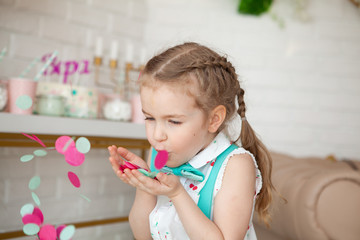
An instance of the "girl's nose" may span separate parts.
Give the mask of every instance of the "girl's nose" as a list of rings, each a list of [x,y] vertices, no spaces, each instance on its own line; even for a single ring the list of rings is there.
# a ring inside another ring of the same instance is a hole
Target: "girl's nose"
[[[159,124],[157,124],[154,130],[154,139],[159,142],[163,141],[167,139],[166,131],[165,131],[164,127]]]

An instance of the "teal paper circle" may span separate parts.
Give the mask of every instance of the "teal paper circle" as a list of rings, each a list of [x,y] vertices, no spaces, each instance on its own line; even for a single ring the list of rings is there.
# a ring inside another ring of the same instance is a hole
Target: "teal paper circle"
[[[39,156],[40,157],[48,155],[46,154],[48,153],[44,150],[39,149],[41,150],[36,150],[33,152],[35,156]]]
[[[75,226],[73,225],[69,225],[67,226],[61,231],[60,236],[60,240],[68,240],[72,238],[75,232]]]
[[[81,137],[76,140],[76,147],[79,152],[84,154],[90,151],[91,146],[90,142],[87,138],[83,137]]]
[[[34,205],[30,203],[23,205],[20,210],[20,213],[22,217],[26,215],[27,214],[32,214],[34,210]]]
[[[40,230],[40,228],[37,224],[31,223],[24,225],[23,230],[23,232],[27,235],[33,235],[37,234]]]
[[[34,157],[34,155],[30,154],[26,154],[28,155],[23,155],[20,159],[21,162],[27,162],[33,159]]]
[[[28,109],[32,106],[33,102],[31,97],[27,95],[21,95],[23,96],[19,96],[16,100],[16,106],[21,109],[23,110],[27,110]]]
[[[31,195],[32,193],[32,197],[36,205],[40,206],[40,200],[36,193],[32,192]]]
[[[35,176],[31,178],[29,182],[29,186],[28,184],[30,190],[34,190],[38,188],[40,186],[41,180],[39,176]]]

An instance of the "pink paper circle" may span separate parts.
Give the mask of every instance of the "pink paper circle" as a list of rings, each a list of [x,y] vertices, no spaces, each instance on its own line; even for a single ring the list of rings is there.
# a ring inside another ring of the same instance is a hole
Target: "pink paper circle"
[[[56,230],[57,238],[61,239],[60,238],[60,235],[62,230],[67,226],[65,225],[61,225],[57,227]]]
[[[37,225],[40,226],[42,222],[40,218],[39,217],[39,216],[32,214],[27,214],[23,216],[22,219],[23,224],[25,225],[29,223],[32,223]]]
[[[38,234],[40,240],[56,240],[56,231],[54,226],[49,224],[47,224],[42,226]]]
[[[39,209],[41,208],[35,207],[33,211],[33,215],[34,215],[38,216],[41,222],[41,225],[43,223],[44,219],[44,217],[42,211]]]
[[[164,150],[160,151],[159,151],[156,156],[155,159],[154,165],[156,169],[160,169],[164,167],[165,166],[168,159],[168,152]]]
[[[85,155],[82,153],[78,152],[74,144],[73,146],[69,146],[69,147],[65,153],[65,161],[72,166],[79,166],[83,163],[85,159]]]
[[[77,175],[74,173],[70,171],[68,173],[68,177],[70,181],[74,187],[79,188],[80,186],[80,181]]]
[[[75,147],[75,143],[73,139],[68,136],[62,136],[58,138],[55,143],[55,147],[58,152],[62,154],[65,154],[70,147]]]

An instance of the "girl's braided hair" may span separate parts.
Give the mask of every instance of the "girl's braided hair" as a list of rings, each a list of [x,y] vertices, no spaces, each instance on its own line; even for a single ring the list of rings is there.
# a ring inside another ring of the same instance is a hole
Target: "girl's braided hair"
[[[190,95],[194,96],[197,106],[204,111],[205,114],[209,114],[212,109],[219,105],[225,106],[226,110],[226,117],[219,131],[223,130],[226,122],[237,112],[241,118],[242,124],[241,132],[239,137],[244,148],[249,151],[255,156],[263,181],[262,188],[257,198],[255,207],[261,219],[268,225],[270,219],[269,210],[269,206],[272,200],[272,189],[274,189],[271,181],[272,159],[267,149],[257,136],[245,117],[246,107],[244,100],[244,95],[245,91],[241,88],[235,69],[231,63],[227,60],[226,56],[222,56],[210,49],[197,43],[189,42],[170,48],[149,60],[142,72],[142,76],[150,76],[140,78],[140,86],[150,86],[157,81],[183,87],[185,87]],[[236,105],[236,98],[238,103],[238,109]]]

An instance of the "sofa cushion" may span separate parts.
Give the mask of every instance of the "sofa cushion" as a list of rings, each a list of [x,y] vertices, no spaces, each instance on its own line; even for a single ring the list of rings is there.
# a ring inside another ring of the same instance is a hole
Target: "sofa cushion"
[[[273,161],[273,170],[272,177],[273,183],[278,192],[289,202],[285,203],[277,193],[273,193],[274,199],[271,209],[273,219],[269,230],[286,239],[359,239],[360,233],[360,224],[359,220],[360,212],[360,172],[352,168],[347,162],[341,161],[330,161],[319,158],[295,158],[284,154],[272,153]],[[354,162],[352,165],[360,169],[360,162]],[[254,222],[264,226],[256,216]]]

